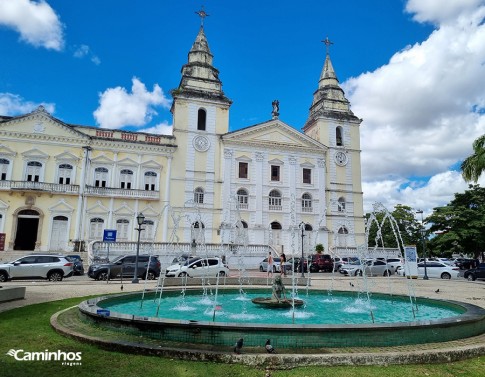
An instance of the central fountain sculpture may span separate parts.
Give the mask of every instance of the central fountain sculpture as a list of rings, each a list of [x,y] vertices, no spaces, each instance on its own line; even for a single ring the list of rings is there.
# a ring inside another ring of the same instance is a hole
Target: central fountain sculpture
[[[286,289],[282,281],[281,276],[277,276],[273,278],[272,291],[272,297],[257,297],[252,299],[252,303],[268,308],[283,308],[298,307],[304,305],[304,301],[293,297],[289,299],[286,294]]]

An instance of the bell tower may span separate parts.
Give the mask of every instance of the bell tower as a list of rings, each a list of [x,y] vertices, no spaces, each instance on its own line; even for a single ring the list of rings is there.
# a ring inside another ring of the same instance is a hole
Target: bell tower
[[[220,136],[228,132],[229,128],[229,109],[232,102],[222,91],[222,83],[219,77],[219,72],[213,65],[213,58],[204,29],[204,20],[208,15],[203,9],[195,13],[200,17],[201,22],[198,34],[188,54],[188,60],[181,70],[182,75],[179,86],[171,92],[173,99],[171,111],[173,115],[173,131],[178,147],[174,154],[171,170],[171,182],[167,200],[174,207],[183,208],[189,206],[197,207],[199,227],[196,235],[202,237],[209,242],[214,240],[221,223],[221,213],[222,165],[221,160],[223,152]],[[186,224],[179,235],[181,242],[190,242],[194,239],[193,230]]]
[[[329,48],[332,43],[327,37],[323,42],[326,46],[326,55],[324,65],[319,80],[317,89],[314,93],[309,116],[303,128],[304,133],[328,147],[325,158],[326,164],[326,190],[327,226],[334,236],[334,246],[340,247],[349,246],[357,246],[365,243],[365,230],[363,218],[363,197],[361,180],[360,137],[360,124],[362,120],[355,116],[350,108],[350,102],[346,99],[345,94],[340,86],[330,58]]]

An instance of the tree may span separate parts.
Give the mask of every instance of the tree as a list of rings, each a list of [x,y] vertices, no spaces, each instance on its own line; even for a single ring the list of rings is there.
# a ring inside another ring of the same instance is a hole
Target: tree
[[[461,166],[463,179],[467,182],[477,182],[480,176],[485,170],[485,134],[473,141],[473,154],[464,160]]]
[[[430,232],[434,232],[436,236],[429,241],[428,246],[435,254],[444,255],[450,255],[454,253],[472,254],[476,259],[485,248],[485,189],[477,185],[469,185],[469,189],[463,193],[457,193],[452,201],[445,206],[434,208],[433,213],[426,219],[428,223],[431,223]]]

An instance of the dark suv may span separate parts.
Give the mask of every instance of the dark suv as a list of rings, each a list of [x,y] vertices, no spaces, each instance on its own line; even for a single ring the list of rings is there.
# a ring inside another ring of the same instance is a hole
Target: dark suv
[[[477,279],[485,279],[485,263],[479,263],[478,267],[465,271],[464,276],[464,278],[470,281],[474,281]]]
[[[88,276],[93,279],[98,280],[107,280],[109,274],[109,279],[124,277],[128,278],[133,276],[134,278],[136,255],[127,255],[125,256],[120,256],[108,263],[91,264],[88,270]],[[158,256],[139,255],[138,260],[138,277],[144,279],[145,277],[149,280],[156,279],[160,274],[160,269],[161,265]],[[147,266],[148,268],[148,275],[147,272]]]
[[[310,272],[313,272],[312,273],[321,271],[328,272],[332,272],[333,270],[333,261],[330,255],[326,254],[314,254],[310,256]]]

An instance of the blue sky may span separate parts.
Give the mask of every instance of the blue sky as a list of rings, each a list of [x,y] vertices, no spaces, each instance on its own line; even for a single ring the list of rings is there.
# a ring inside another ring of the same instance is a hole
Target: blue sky
[[[321,42],[327,35],[333,42],[330,52],[335,70],[356,115],[364,119],[361,128],[363,182],[365,209],[369,210],[373,202],[380,201],[389,208],[400,202],[429,212],[434,206],[446,204],[456,192],[462,192],[467,186],[456,169],[462,159],[470,154],[473,140],[485,132],[485,42],[485,0],[436,0],[258,1],[188,0],[172,1],[150,0],[136,2],[124,0],[75,1],[55,0],[0,0],[0,115],[16,115],[28,112],[42,103],[58,118],[68,123],[166,133],[171,131],[170,91],[178,86],[181,68],[198,31],[200,20],[195,13],[203,3],[208,14],[204,26],[226,95],[234,101],[230,111],[230,129],[234,130],[271,119],[271,100],[280,100],[280,119],[298,129],[304,125],[325,57],[325,45]]]

